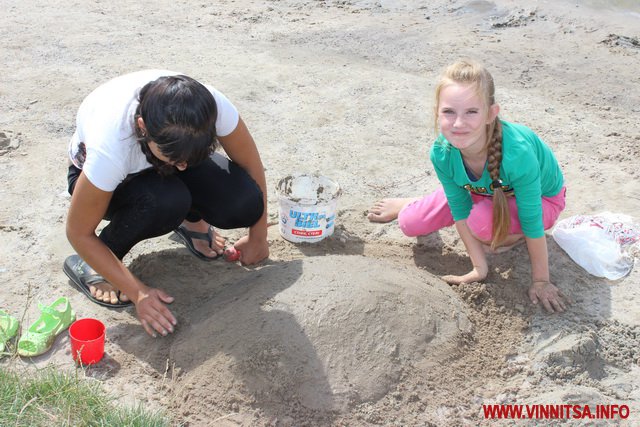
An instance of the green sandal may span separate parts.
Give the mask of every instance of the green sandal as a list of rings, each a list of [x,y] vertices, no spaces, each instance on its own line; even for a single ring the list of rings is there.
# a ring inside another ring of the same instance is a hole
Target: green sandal
[[[76,318],[75,313],[72,309],[67,298],[61,297],[50,305],[46,306],[39,304],[38,305],[42,313],[39,319],[31,325],[27,332],[22,335],[18,342],[18,354],[21,356],[31,357],[40,355],[48,351],[54,343],[56,337],[63,331],[67,329]],[[57,309],[61,305],[61,310]]]
[[[2,310],[0,310],[0,353],[3,353],[5,349],[5,343],[15,337],[18,330],[19,322],[15,317],[11,316]]]

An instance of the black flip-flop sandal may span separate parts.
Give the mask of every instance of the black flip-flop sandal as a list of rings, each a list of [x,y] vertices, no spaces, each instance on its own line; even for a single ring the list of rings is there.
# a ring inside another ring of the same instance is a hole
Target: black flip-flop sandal
[[[198,258],[205,261],[211,261],[216,260],[222,256],[219,254],[215,257],[209,257],[197,250],[193,244],[193,239],[203,240],[208,242],[210,248],[213,242],[213,235],[210,227],[207,233],[197,232],[188,230],[185,226],[181,225],[174,230],[174,234],[169,238],[176,242],[184,244],[189,251]]]
[[[112,308],[123,308],[133,305],[133,301],[120,301],[116,304],[112,304],[98,299],[91,295],[90,286],[99,283],[107,282],[102,276],[92,272],[91,268],[81,259],[79,255],[75,254],[66,258],[63,266],[63,270],[73,284],[87,296],[93,302],[102,306]],[[121,293],[118,290],[118,299]]]

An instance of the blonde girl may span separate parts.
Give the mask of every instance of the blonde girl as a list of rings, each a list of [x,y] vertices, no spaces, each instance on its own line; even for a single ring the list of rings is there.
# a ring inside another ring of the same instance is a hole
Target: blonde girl
[[[534,132],[525,126],[504,121],[498,117],[500,108],[495,99],[494,79],[484,66],[471,60],[461,60],[446,68],[435,90],[435,127],[439,134],[431,149],[430,157],[442,187],[422,198],[385,199],[376,203],[369,211],[368,218],[374,222],[387,222],[397,218],[402,231],[409,236],[425,235],[454,224],[466,248],[473,266],[471,271],[462,276],[448,275],[442,278],[452,284],[484,280],[488,273],[486,252],[498,252],[507,249],[523,238],[526,242],[531,263],[531,284],[528,294],[534,304],[540,303],[550,312],[562,312],[566,307],[565,297],[550,280],[547,248],[544,231],[552,227],[565,206],[565,191],[563,175],[553,152]]]

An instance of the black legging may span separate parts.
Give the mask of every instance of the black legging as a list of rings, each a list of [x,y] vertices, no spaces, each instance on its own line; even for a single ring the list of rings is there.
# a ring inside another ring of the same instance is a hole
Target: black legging
[[[133,246],[141,241],[166,234],[175,229],[185,220],[193,222],[203,219],[208,223],[216,227],[226,229],[249,227],[256,223],[264,211],[263,194],[256,182],[250,177],[246,171],[222,155],[216,153],[199,165],[168,176],[160,176],[153,168],[128,177],[115,189],[104,219],[111,221],[101,232],[99,237],[119,259],[123,258]],[[73,194],[76,182],[81,170],[71,165],[68,172],[69,193]]]

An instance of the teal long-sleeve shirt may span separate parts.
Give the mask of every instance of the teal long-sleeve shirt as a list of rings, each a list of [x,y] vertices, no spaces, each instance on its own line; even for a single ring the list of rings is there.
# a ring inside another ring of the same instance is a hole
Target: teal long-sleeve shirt
[[[559,193],[564,183],[562,172],[552,151],[531,129],[522,125],[501,121],[503,130],[503,157],[500,169],[500,177],[503,189],[506,193],[513,192],[516,200],[519,219],[525,236],[532,238],[542,237],[544,233],[542,214],[542,196],[551,197]],[[490,189],[491,179],[486,166],[481,177],[475,182],[468,175],[463,162],[461,152],[440,135],[431,148],[430,157],[438,177],[443,186],[453,217],[455,221],[466,219],[470,213],[472,206],[471,192],[491,197],[494,192]]]

